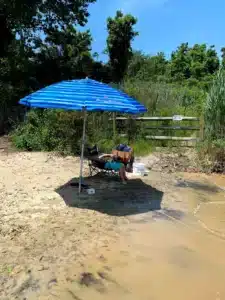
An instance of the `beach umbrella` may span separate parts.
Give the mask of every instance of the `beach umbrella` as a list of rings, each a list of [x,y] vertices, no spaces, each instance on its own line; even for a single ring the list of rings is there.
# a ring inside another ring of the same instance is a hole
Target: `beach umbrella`
[[[99,112],[103,111],[112,112],[132,114],[134,115],[146,112],[146,108],[136,100],[119,90],[115,89],[108,85],[97,81],[87,78],[85,79],[64,81],[50,85],[31,94],[21,99],[19,103],[28,107],[58,109],[82,111],[84,119],[83,124],[83,131],[81,153],[79,189],[79,193],[81,192],[81,188],[83,171],[84,149],[85,145],[85,135],[87,112]]]

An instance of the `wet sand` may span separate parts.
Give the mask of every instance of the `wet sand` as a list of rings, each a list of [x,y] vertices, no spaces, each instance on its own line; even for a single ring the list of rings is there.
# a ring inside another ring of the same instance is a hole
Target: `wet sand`
[[[93,257],[88,260],[89,267],[85,267],[83,272],[90,273],[101,281],[101,285],[94,283],[87,287],[68,285],[64,290],[72,290],[79,299],[127,299],[131,300],[138,299],[153,299],[162,300],[166,299],[185,300],[194,299],[198,300],[225,299],[225,217],[225,194],[215,187],[208,179],[216,179],[212,176],[207,179],[203,176],[196,177],[189,174],[188,179],[189,187],[174,189],[174,195],[180,195],[183,199],[177,199],[173,206],[176,210],[167,207],[157,212],[145,213],[141,215],[128,217],[127,224],[123,224],[123,234],[118,242],[101,254],[104,260]],[[153,182],[157,187],[156,180],[156,175]],[[203,190],[206,183],[208,191]],[[180,209],[184,214],[179,214]],[[225,183],[220,181],[221,185]]]

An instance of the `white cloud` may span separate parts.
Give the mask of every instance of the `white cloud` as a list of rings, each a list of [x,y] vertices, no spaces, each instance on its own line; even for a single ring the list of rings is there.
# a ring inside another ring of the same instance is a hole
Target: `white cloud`
[[[149,8],[152,8],[160,6],[169,1],[167,0],[119,0],[117,1],[118,7],[118,9],[120,9],[125,13],[139,12]]]

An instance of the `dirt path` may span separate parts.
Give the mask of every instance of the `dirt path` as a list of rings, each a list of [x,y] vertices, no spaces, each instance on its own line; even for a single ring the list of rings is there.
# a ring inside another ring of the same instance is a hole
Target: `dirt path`
[[[225,217],[225,194],[223,190],[216,187],[213,182],[225,187],[225,181],[219,177],[210,178],[204,175],[189,174],[179,175],[152,171],[147,178],[132,178],[127,186],[122,186],[117,180],[98,177],[85,179],[96,189],[96,196],[84,196],[79,200],[77,196],[77,189],[70,182],[76,182],[79,170],[79,160],[72,157],[63,158],[56,155],[44,153],[8,153],[3,150],[0,155],[0,299],[6,300],[21,299],[66,299],[91,299],[95,300],[104,299],[184,299],[204,300],[213,299],[225,299],[224,279],[225,275]]]

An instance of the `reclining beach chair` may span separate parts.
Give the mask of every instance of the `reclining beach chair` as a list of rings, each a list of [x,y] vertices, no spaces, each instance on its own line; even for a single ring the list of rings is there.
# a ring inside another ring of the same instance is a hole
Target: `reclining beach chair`
[[[102,164],[103,159],[99,159],[99,156],[103,153],[100,153],[98,148],[96,144],[95,146],[91,148],[87,148],[88,154],[87,156],[89,169],[90,176],[97,175],[95,174],[101,173],[99,172],[105,173],[108,175],[114,175],[117,173],[113,170],[107,169],[104,168],[103,163]],[[106,160],[105,158],[104,160]]]
[[[105,173],[109,175],[117,175],[117,172],[113,170],[109,169],[104,169],[104,164],[102,159],[98,159],[101,154],[99,151],[98,147],[95,145],[94,147],[86,149],[88,150],[88,154],[87,156],[90,175],[90,176],[95,175],[101,172]],[[128,152],[120,151],[114,149],[113,151],[112,149],[112,153],[115,158],[116,159],[122,162],[125,166],[127,172],[132,172],[134,159],[133,151]]]

